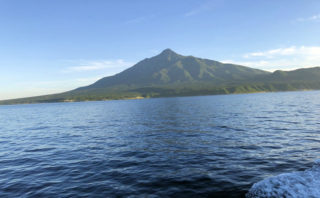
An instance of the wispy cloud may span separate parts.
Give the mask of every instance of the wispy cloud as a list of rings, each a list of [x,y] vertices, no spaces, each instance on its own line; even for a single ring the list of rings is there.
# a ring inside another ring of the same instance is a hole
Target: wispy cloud
[[[301,18],[299,18],[295,21],[299,22],[312,21],[318,21],[316,20],[320,21],[320,14],[316,14],[318,15],[314,15],[309,17]]]
[[[136,24],[145,22],[155,17],[155,15],[149,15],[145,16],[141,16],[127,20],[126,22],[125,20],[125,24]]]
[[[82,61],[76,66],[72,66],[67,68],[62,71],[64,73],[78,72],[91,71],[98,70],[111,69],[115,69],[115,68],[119,69],[123,69],[132,65],[134,65],[130,62],[128,62],[121,59],[117,59],[119,60],[107,60],[89,61]]]
[[[307,67],[320,66],[320,46],[299,46],[301,47],[294,46],[284,48],[280,48],[263,51],[258,52],[254,52],[245,54],[237,60],[225,60],[221,62],[224,62],[238,64],[267,70],[272,71],[279,69],[286,70],[290,70],[298,68]]]
[[[267,51],[255,52],[249,53],[244,55],[245,58],[260,57],[264,57],[271,58],[279,56],[289,56],[293,55],[308,56],[312,56],[312,57],[320,55],[320,46],[301,46],[299,47],[293,46],[285,48],[280,48],[268,50]]]
[[[92,76],[94,77],[81,78],[77,78],[67,79],[57,80],[39,81],[29,82],[30,87],[35,86],[43,86],[47,88],[58,87],[65,87],[61,85],[65,85],[68,84],[68,86],[73,85],[71,86],[84,84],[88,83],[92,83],[106,76]]]
[[[259,57],[263,57],[272,58],[274,56],[279,56],[279,55],[283,56],[288,55],[292,55],[296,53],[297,53],[297,49],[294,45],[293,47],[283,48],[273,49],[265,51],[258,52],[254,52],[246,54],[243,56],[244,58]]]
[[[197,7],[196,7],[189,11],[184,14],[185,17],[188,17],[196,15],[201,13],[212,9],[213,7],[213,3],[211,1],[207,1],[209,2],[206,2],[202,4]]]
[[[129,20],[124,23],[128,24],[133,24],[140,23],[146,20],[146,17],[136,17],[138,18],[134,18]]]

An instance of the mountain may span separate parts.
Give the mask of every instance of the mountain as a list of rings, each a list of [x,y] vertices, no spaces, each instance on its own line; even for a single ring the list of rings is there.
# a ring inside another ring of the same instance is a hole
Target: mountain
[[[207,82],[218,84],[234,81],[244,80],[253,76],[265,74],[269,72],[242,66],[230,64],[225,64],[211,60],[198,58],[191,56],[182,56],[169,49],[167,49],[155,57],[145,59],[132,67],[120,73],[110,77],[106,77],[89,86],[81,88],[83,89],[98,88],[103,88],[121,85],[126,85],[130,86],[134,85],[139,86],[144,86],[165,85],[175,83],[184,83]]]
[[[261,70],[233,64],[226,64],[216,61],[189,56],[180,55],[169,49],[166,49],[156,56],[142,60],[133,66],[113,76],[103,78],[88,86],[78,88],[74,90],[59,94],[34,97],[11,100],[1,101],[0,104],[29,103],[48,102],[78,101],[91,100],[103,100],[137,98],[180,96],[219,94],[278,91],[286,91],[308,89],[320,89],[320,68],[318,67],[303,69],[299,69],[292,71],[282,71],[278,70],[273,73]]]

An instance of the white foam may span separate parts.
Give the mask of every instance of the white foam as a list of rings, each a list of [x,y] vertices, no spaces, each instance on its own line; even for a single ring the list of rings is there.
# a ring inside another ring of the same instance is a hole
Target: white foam
[[[320,198],[320,160],[316,160],[313,167],[304,171],[295,172],[291,173],[287,173],[281,174],[277,176],[271,177],[254,184],[246,195],[247,198],[264,197],[295,197],[300,198],[307,197],[311,197]]]

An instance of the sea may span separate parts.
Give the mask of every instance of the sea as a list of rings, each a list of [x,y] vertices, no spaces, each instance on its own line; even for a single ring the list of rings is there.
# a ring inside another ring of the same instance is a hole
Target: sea
[[[320,91],[304,91],[302,92],[286,92],[162,98],[135,100],[125,100],[61,103],[9,105],[0,106],[0,197],[49,197],[141,197],[145,198],[214,197],[320,197]]]

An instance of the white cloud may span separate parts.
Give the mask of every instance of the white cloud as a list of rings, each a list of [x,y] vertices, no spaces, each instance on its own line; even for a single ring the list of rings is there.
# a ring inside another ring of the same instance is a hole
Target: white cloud
[[[250,67],[264,70],[268,71],[283,70],[292,70],[300,68],[303,68],[303,65],[297,66],[299,65],[292,65],[292,62],[287,60],[281,59],[283,60],[272,60],[264,61],[266,60],[250,61],[240,61],[230,60],[226,60],[220,61],[224,63],[228,63],[246,66]]]
[[[268,50],[267,51],[255,52],[249,53],[244,55],[245,58],[259,57],[263,57],[272,58],[279,56],[289,56],[296,55],[300,56],[311,57],[315,58],[316,56],[319,57],[320,55],[320,46],[301,46],[299,47],[293,46],[286,48],[280,48]]]
[[[314,21],[319,20],[320,22],[320,14],[316,14],[318,15],[309,16],[311,17],[301,18],[299,18],[295,21],[301,22],[310,21]]]
[[[298,68],[309,67],[320,66],[320,46],[301,46],[299,47],[295,46],[285,48],[280,48],[257,52],[248,53],[238,60],[225,60],[221,62],[238,64],[266,70],[273,71],[279,69],[286,70],[290,70]]]
[[[92,61],[84,60],[62,60],[61,64],[62,64],[66,67],[60,71],[60,75],[56,74],[52,74],[51,76],[44,77],[44,79],[56,79],[54,80],[29,80],[19,81],[12,83],[4,88],[0,89],[0,100],[33,96],[44,95],[49,94],[58,93],[71,90],[79,87],[84,86],[91,84],[104,77],[113,75],[120,72],[129,67],[133,65],[133,63],[120,59],[116,60],[96,60]]]
[[[67,85],[71,85],[71,87],[75,85],[77,85],[77,86],[84,83],[92,83],[106,76],[93,76],[95,77],[80,78],[76,78],[61,80],[43,81],[41,81],[29,82],[29,86],[36,86],[53,87],[64,87],[60,85],[62,85],[66,86]]]
[[[108,60],[92,61],[83,61],[77,66],[68,67],[61,72],[66,73],[77,72],[90,71],[98,70],[111,69],[116,69],[114,68],[120,69],[120,70],[133,65],[131,62],[127,62],[121,59],[113,61]]]
[[[273,49],[266,51],[259,52],[255,52],[249,53],[244,55],[244,58],[259,57],[264,57],[271,58],[275,56],[281,55],[284,56],[288,55],[292,55],[296,53],[298,49],[294,46],[293,47],[283,48]]]

